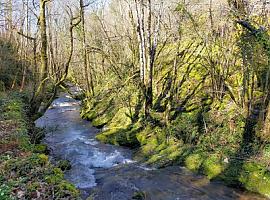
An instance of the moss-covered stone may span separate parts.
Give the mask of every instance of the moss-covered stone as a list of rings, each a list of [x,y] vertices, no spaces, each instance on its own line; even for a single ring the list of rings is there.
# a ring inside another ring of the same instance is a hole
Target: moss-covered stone
[[[91,121],[97,117],[98,115],[98,113],[94,110],[90,110],[90,111],[83,113],[81,113],[82,118],[87,120]]]
[[[248,190],[262,194],[268,197],[270,197],[270,173],[264,166],[249,162],[251,163],[244,163],[241,175],[239,180]]]
[[[114,107],[114,100],[110,97],[111,98],[106,98],[100,101],[88,101],[84,102],[83,108],[81,110],[81,117],[90,121],[92,121],[101,117],[106,117],[104,118],[111,116],[112,119],[113,115],[113,112],[115,112]]]
[[[196,154],[192,154],[188,156],[187,157],[185,160],[185,166],[190,170],[194,171],[198,171],[200,168],[203,162],[204,158],[204,156],[203,155],[199,153],[194,153]]]
[[[226,185],[233,186],[238,186],[240,185],[239,178],[240,175],[242,170],[243,161],[237,160],[231,160],[227,165],[224,171],[219,177],[223,180]]]
[[[202,166],[203,168],[203,173],[210,179],[212,179],[220,175],[224,170],[224,166],[221,161],[221,160],[218,155],[209,155],[204,161]]]
[[[120,108],[113,117],[108,127],[111,128],[127,128],[131,125],[132,121],[130,117],[128,116],[129,110],[130,109],[123,107],[125,108]]]
[[[105,143],[107,143],[115,145],[125,146],[134,148],[139,146],[139,143],[136,136],[136,130],[123,129],[119,129],[117,128],[115,129],[110,129],[97,135],[96,138],[97,139],[102,142]]]
[[[149,157],[146,163],[149,164],[154,165],[159,168],[161,168],[172,164],[178,161],[178,159],[182,154],[182,150],[179,144],[175,143],[176,144],[167,144],[165,147],[164,143],[160,145],[155,149],[155,151],[156,153]],[[164,149],[161,149],[162,148]]]
[[[99,117],[93,118],[93,121],[91,123],[94,127],[101,128],[107,124],[112,120],[112,116],[104,114],[104,115]]]
[[[164,105],[168,104],[166,97],[161,101],[158,106],[151,109],[149,118],[145,119],[142,111],[143,105],[143,97],[136,98],[137,95],[126,93],[129,90],[121,90],[117,95],[113,92],[108,95],[101,93],[96,97],[86,101],[88,105],[84,108],[82,113],[87,119],[92,120],[92,124],[97,127],[101,127],[106,125],[106,130],[95,137],[104,143],[132,147],[138,147],[135,153],[135,159],[142,162],[159,167],[163,167],[174,164],[182,164],[192,171],[201,173],[207,176],[208,180],[217,179],[224,180],[226,184],[236,186],[243,186],[252,191],[262,193],[267,195],[267,181],[263,182],[264,179],[268,179],[268,172],[264,171],[264,178],[256,171],[248,172],[242,169],[244,160],[233,159],[238,156],[238,153],[243,151],[242,146],[244,129],[246,120],[241,114],[229,95],[225,95],[222,102],[208,98],[203,98],[201,102],[202,108],[198,109],[196,104],[190,107],[191,112],[184,112],[177,115],[174,121],[168,123]],[[267,158],[270,156],[268,147],[261,152],[263,158]],[[261,185],[259,190],[254,188],[256,184]],[[255,179],[256,183],[252,183],[251,178]],[[137,120],[132,120],[134,115]],[[158,99],[154,99],[155,104]],[[170,115],[174,115],[174,111]]]

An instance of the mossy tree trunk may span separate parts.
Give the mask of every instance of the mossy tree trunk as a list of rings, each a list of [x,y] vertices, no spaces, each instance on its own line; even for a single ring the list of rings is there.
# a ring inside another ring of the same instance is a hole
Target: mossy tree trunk
[[[45,90],[45,88],[48,78],[48,60],[47,49],[48,45],[47,36],[46,13],[46,3],[50,1],[51,0],[40,0],[40,8],[39,23],[41,46],[40,55],[40,59],[41,65],[39,71],[37,69],[37,73],[39,73],[38,80],[35,81],[39,82],[39,83],[34,92],[33,96],[31,100],[32,109],[31,110],[32,113],[36,113],[38,110],[41,104]]]
[[[47,35],[46,31],[47,27],[46,22],[46,2],[47,4],[48,0],[40,0],[40,15],[39,19],[40,27],[41,47],[41,51],[40,54],[41,58],[40,77],[40,81],[42,81],[47,78],[48,72],[48,63],[47,46],[48,46],[47,41]],[[45,83],[44,83],[42,87],[43,90],[43,87]]]

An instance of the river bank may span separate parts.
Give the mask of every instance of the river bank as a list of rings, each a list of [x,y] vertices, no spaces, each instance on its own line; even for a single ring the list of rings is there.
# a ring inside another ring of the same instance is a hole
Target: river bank
[[[121,101],[121,95],[115,96],[105,95],[101,94],[95,98],[89,99],[85,99],[81,113],[82,117],[90,121],[96,127],[103,127],[103,131],[96,136],[99,141],[115,145],[124,146],[135,149],[135,158],[136,160],[158,168],[163,168],[169,166],[184,166],[188,169],[197,174],[202,174],[206,176],[208,180],[215,181],[220,181],[225,184],[234,188],[240,188],[270,197],[270,174],[267,162],[268,154],[267,146],[260,147],[259,142],[254,142],[249,144],[243,143],[243,123],[240,115],[238,120],[240,120],[238,125],[234,124],[233,132],[228,128],[232,125],[226,123],[228,119],[224,117],[224,122],[220,122],[220,118],[208,118],[213,120],[207,126],[214,125],[213,133],[203,134],[199,137],[197,134],[200,127],[197,122],[199,113],[195,112],[181,114],[178,119],[165,126],[162,120],[164,119],[163,113],[151,112],[152,119],[146,120],[140,110],[135,111],[140,103],[136,99],[136,93],[133,94],[134,98],[128,106]],[[133,119],[137,111],[137,119]],[[230,107],[231,110],[235,108]],[[198,141],[196,145],[195,140]]]
[[[27,199],[40,199],[44,200],[61,199],[77,199],[79,196],[79,191],[70,183],[65,180],[63,172],[59,167],[58,163],[52,164],[50,161],[48,154],[49,152],[46,145],[40,144],[40,140],[43,136],[43,130],[34,127],[34,123],[29,113],[28,95],[15,92],[0,93],[0,138],[0,200]]]

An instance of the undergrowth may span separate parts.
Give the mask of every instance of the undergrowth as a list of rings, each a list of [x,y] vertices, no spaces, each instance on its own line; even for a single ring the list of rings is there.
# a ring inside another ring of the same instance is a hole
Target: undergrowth
[[[1,93],[0,104],[0,138],[1,136],[0,145],[0,200],[25,199],[79,199],[80,192],[71,183],[67,182],[64,178],[63,170],[70,169],[67,163],[59,163],[59,165],[54,165],[51,163],[48,155],[49,151],[46,145],[39,143],[43,136],[43,131],[39,129],[36,129],[31,121],[31,116],[29,116],[29,107],[27,103],[27,95],[16,93]]]

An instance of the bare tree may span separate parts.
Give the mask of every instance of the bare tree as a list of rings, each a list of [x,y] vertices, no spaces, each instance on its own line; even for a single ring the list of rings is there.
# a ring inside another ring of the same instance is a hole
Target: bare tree
[[[140,61],[140,70],[142,85],[144,93],[145,99],[145,116],[147,117],[149,116],[153,101],[153,76],[154,64],[155,62],[158,43],[158,38],[160,30],[161,17],[162,13],[163,2],[161,2],[157,13],[153,14],[152,5],[152,1],[148,0],[145,6],[144,0],[135,0],[136,11],[137,15],[137,30],[139,43]],[[147,18],[145,15],[145,7],[147,11]],[[154,15],[155,20],[152,19]]]

